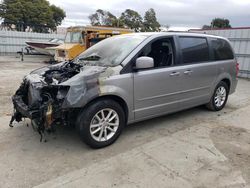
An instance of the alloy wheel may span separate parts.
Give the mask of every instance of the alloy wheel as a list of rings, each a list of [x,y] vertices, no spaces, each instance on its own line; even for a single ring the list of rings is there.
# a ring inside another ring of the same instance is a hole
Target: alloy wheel
[[[219,107],[223,106],[226,100],[227,92],[225,87],[221,86],[217,88],[214,99],[214,102],[216,106],[216,107],[220,108]]]
[[[92,119],[90,125],[90,133],[92,137],[95,141],[102,142],[104,142],[110,140],[115,134],[116,133],[119,126],[119,117],[116,111],[112,109],[108,108],[104,109],[103,109],[96,113]]]

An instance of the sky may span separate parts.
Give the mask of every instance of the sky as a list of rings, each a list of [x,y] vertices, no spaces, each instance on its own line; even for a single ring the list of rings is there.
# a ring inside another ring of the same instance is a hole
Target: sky
[[[65,10],[67,16],[63,23],[63,26],[84,25],[89,25],[89,21],[88,16],[93,13],[98,9],[101,9],[109,11],[114,15],[119,16],[126,9],[132,9],[137,11],[143,16],[145,12],[150,8],[154,8],[158,20],[161,25],[167,25],[173,28],[197,28],[201,27],[206,24],[209,25],[212,19],[216,17],[220,17],[229,19],[232,26],[235,27],[239,27],[250,26],[250,0],[49,0],[51,4],[57,5]]]

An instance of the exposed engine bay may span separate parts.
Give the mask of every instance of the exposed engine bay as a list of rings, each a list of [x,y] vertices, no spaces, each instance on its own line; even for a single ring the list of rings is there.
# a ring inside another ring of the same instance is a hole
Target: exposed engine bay
[[[94,66],[86,67],[78,63],[75,63],[71,61],[39,69],[32,72],[24,78],[21,85],[12,98],[14,110],[9,126],[13,127],[13,121],[21,122],[23,118],[29,118],[33,127],[41,136],[41,141],[42,141],[44,132],[54,132],[56,124],[70,125],[76,113],[75,113],[80,107],[84,105],[86,98],[98,95],[98,76],[107,68]],[[91,90],[91,93],[86,91]]]
[[[80,64],[78,64],[70,62],[62,66],[58,66],[50,68],[51,69],[44,71],[46,72],[42,75],[44,78],[44,80],[47,84],[58,83],[56,84],[61,83],[65,81],[79,73],[80,73],[82,67],[84,67]]]

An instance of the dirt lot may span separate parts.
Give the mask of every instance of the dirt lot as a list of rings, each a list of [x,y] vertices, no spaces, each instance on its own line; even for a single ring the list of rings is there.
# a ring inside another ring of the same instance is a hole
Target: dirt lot
[[[236,187],[249,187],[250,181],[250,84],[248,80],[240,79],[236,93],[230,96],[228,105],[223,111],[216,113],[207,111],[204,107],[199,107],[178,113],[127,126],[119,140],[113,145],[107,148],[99,150],[92,150],[81,142],[75,130],[64,128],[58,128],[56,135],[49,137],[48,143],[40,143],[38,134],[33,131],[31,127],[25,125],[30,122],[16,123],[14,128],[8,127],[12,107],[10,98],[20,84],[22,77],[33,69],[46,65],[41,63],[19,62],[15,60],[7,62],[0,58],[1,75],[0,96],[0,187],[62,187]]]

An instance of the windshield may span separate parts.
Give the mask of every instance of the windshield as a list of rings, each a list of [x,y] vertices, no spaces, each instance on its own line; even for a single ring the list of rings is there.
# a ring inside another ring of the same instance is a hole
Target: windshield
[[[116,36],[108,38],[96,44],[85,51],[78,57],[78,62],[82,62],[85,64],[91,65],[108,66],[114,66],[118,65],[136,48],[141,42],[147,38],[147,36],[139,35],[118,35],[120,36]]]
[[[81,43],[81,44],[83,43],[82,36],[81,32],[67,32],[65,39],[65,43]]]

